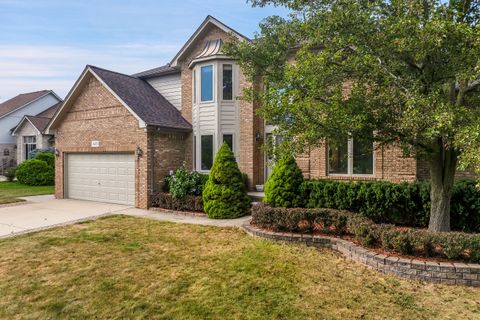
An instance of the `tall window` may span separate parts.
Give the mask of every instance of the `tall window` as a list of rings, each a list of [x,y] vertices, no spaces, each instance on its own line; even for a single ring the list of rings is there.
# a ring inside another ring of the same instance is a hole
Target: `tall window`
[[[30,159],[31,155],[30,156],[31,151],[35,150],[36,148],[36,137],[34,136],[24,136],[23,138],[24,142],[25,158],[26,160]]]
[[[212,101],[213,101],[213,66],[211,65],[207,65],[209,66],[205,66],[201,67],[201,102]]]
[[[213,164],[213,135],[202,135],[201,138],[201,170],[210,170]]]
[[[193,139],[193,169],[196,170],[197,168],[197,163],[196,165],[197,157],[197,142],[196,140],[197,138],[194,134]]]
[[[196,70],[194,70],[193,73],[193,100],[195,104],[197,101],[197,83],[196,74]]]
[[[223,79],[222,96],[223,100],[232,100],[233,98],[233,78],[232,65],[230,64],[224,64],[223,66],[222,79]]]
[[[343,175],[373,175],[373,144],[370,139],[364,139],[357,137],[344,139],[345,141],[335,145],[329,145],[328,156],[328,172],[332,175],[338,174]]]
[[[233,134],[224,134],[223,137],[223,142],[227,144],[229,146],[230,150],[234,151],[233,146],[234,148],[233,141]]]

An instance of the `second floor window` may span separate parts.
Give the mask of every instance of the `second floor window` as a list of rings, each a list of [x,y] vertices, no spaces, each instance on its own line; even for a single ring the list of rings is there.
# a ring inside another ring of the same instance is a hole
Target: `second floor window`
[[[201,81],[201,102],[204,102],[213,101],[213,67],[212,65],[209,65],[201,67],[200,77],[201,75],[200,83]]]
[[[222,99],[225,100],[232,100],[233,98],[233,74],[232,65],[230,64],[224,64],[223,67],[222,78],[223,76],[222,93]]]

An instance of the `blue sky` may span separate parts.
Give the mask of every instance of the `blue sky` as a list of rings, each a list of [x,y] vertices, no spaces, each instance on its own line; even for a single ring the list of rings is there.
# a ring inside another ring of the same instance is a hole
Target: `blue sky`
[[[265,8],[253,8],[244,0],[156,0],[76,0],[0,0],[0,19],[2,26],[0,30],[0,103],[20,93],[45,89],[52,89],[62,97],[66,95],[86,64],[91,64],[129,74],[162,65],[170,60],[209,13],[229,26],[248,36],[253,36],[261,20],[270,15],[287,16],[287,11],[282,8],[269,7]]]

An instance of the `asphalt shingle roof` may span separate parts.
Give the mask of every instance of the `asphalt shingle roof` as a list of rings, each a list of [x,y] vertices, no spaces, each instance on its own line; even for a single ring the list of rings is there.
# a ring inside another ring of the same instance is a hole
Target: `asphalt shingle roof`
[[[139,78],[111,71],[93,66],[88,67],[122,100],[131,108],[134,113],[148,125],[191,131],[192,127],[191,125],[172,104],[157,91],[147,82]]]
[[[171,66],[167,64],[156,68],[151,69],[141,72],[132,75],[135,77],[142,78],[148,78],[160,76],[175,73],[180,72],[180,69],[177,67],[171,67]]]
[[[40,91],[32,92],[28,93],[20,94],[15,97],[4,102],[0,104],[0,117],[1,117],[27,104],[35,100],[48,93],[50,91],[48,90],[44,90]]]

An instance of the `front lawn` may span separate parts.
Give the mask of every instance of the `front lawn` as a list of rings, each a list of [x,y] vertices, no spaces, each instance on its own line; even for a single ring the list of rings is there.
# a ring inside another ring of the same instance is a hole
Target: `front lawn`
[[[403,280],[381,274],[349,261],[329,250],[318,250],[309,247],[277,244],[249,237],[240,230],[167,223],[138,218],[115,216],[91,222],[0,240],[0,318],[101,318],[222,319],[437,319],[475,319],[480,313],[480,290],[471,288],[426,284]]]
[[[18,182],[0,182],[0,204],[12,203],[22,201],[21,199],[18,199],[18,197],[33,196],[37,195],[54,194],[54,186],[29,186],[23,185]]]

